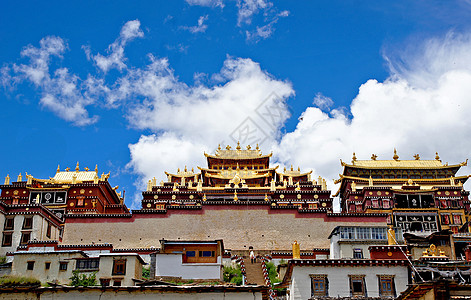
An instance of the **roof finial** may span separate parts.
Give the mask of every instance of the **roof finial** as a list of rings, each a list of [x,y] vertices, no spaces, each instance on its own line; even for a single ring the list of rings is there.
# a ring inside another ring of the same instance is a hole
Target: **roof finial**
[[[75,169],[76,172],[80,171],[79,170],[79,163],[78,161]]]
[[[256,146],[256,150],[260,150],[259,145],[257,142]]]
[[[187,172],[187,166],[185,164],[184,172]]]
[[[420,155],[419,154],[415,154],[413,157],[416,159],[414,160],[420,160]]]
[[[96,163],[95,170],[95,172],[98,173],[98,168]]]
[[[56,173],[60,172],[60,166],[59,163],[57,168]]]
[[[221,145],[219,143],[218,146],[217,150],[221,151],[219,150],[221,150]]]
[[[398,157],[396,148],[394,148],[394,153],[393,158],[396,162],[399,158],[399,155]]]
[[[372,160],[376,160],[378,156],[374,154],[372,154],[371,158]]]
[[[10,183],[10,178],[8,173],[7,176],[6,175],[4,185],[9,185]]]
[[[22,176],[20,172],[17,178],[17,182],[21,182],[22,180]]]
[[[229,145],[227,145],[226,148],[227,150],[231,150],[231,146]]]
[[[291,171],[293,171],[293,165],[291,165],[290,170]]]
[[[353,152],[352,163],[354,163],[357,159],[355,152]]]
[[[236,149],[238,150],[241,150],[240,143],[238,140],[237,145]]]
[[[251,150],[251,146],[249,145],[247,145],[247,150]]]
[[[440,160],[440,158],[438,152],[436,152],[435,160],[441,161]]]

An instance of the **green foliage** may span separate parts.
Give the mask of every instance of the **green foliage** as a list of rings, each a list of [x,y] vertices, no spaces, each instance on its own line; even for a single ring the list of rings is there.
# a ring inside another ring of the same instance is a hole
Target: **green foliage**
[[[0,256],[0,264],[5,264],[7,262],[6,257],[7,256]]]
[[[281,281],[278,277],[277,269],[273,262],[267,262],[266,265],[269,277],[272,284],[272,285]]]
[[[94,272],[90,274],[82,274],[78,271],[74,269],[72,277],[68,278],[71,280],[71,285],[76,287],[80,286],[84,286],[84,287],[97,285],[96,274],[98,272]]]
[[[147,280],[148,279],[150,278],[150,266],[149,268],[143,267],[142,268],[142,278]]]
[[[24,287],[29,286],[27,287],[34,286],[40,286],[41,284],[42,283],[38,280],[34,278],[21,276],[12,276],[8,275],[0,278],[0,287],[4,288],[9,287]]]
[[[287,265],[287,261],[283,259],[282,258],[279,262],[279,265]]]
[[[235,267],[231,265],[227,265],[223,267],[223,277],[225,282],[228,282],[237,285],[241,285],[242,283],[242,274],[240,266],[238,265]]]

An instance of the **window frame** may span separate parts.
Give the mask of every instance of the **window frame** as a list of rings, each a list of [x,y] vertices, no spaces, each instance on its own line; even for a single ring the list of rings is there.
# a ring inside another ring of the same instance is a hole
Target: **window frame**
[[[378,276],[379,292],[379,296],[382,297],[392,297],[396,298],[396,291],[395,286],[394,275],[377,275]],[[390,285],[390,290],[387,290],[383,289],[383,283],[389,283]]]
[[[112,275],[126,275],[126,259],[115,259],[113,260]]]
[[[353,259],[363,259],[364,257],[363,253],[363,249],[359,248],[354,248],[353,251]]]
[[[60,261],[59,264],[59,271],[67,271],[68,267],[68,264],[69,262]],[[64,267],[65,265],[65,269]]]
[[[27,265],[26,268],[27,266],[26,270],[31,271],[35,270],[34,269],[34,267],[35,261],[27,261]]]
[[[22,230],[29,230],[33,229],[33,216],[25,216],[23,221]]]
[[[28,232],[22,232],[20,241],[20,245],[27,245],[27,244],[31,239],[31,231],[26,231]]]
[[[11,247],[13,244],[13,232],[4,232],[3,234],[2,243],[2,247]],[[6,243],[5,238],[7,236],[9,236],[9,243]]]
[[[365,275],[347,275],[349,276],[350,290],[350,296],[353,297],[367,297],[367,290],[366,286]],[[361,291],[354,291],[355,285],[358,283],[362,284],[361,285]]]
[[[14,230],[14,217],[6,217],[5,220],[4,226],[4,230]],[[11,222],[11,224],[8,223]]]
[[[311,297],[319,296],[323,296],[324,297],[329,296],[328,292],[329,288],[328,276],[325,274],[310,274],[311,284]],[[317,289],[316,291],[316,283],[318,283],[317,287],[323,286],[323,289]]]

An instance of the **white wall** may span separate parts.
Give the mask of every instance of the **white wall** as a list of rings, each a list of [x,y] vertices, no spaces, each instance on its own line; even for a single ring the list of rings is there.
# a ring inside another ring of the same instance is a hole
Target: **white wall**
[[[289,300],[308,299],[311,297],[311,281],[310,274],[323,274],[327,275],[329,284],[328,289],[328,293],[330,297],[350,297],[350,286],[349,275],[365,275],[366,287],[368,297],[379,297],[379,290],[378,275],[395,275],[394,279],[396,292],[396,295],[398,295],[407,288],[408,278],[408,271],[406,266],[344,266],[340,267],[336,266],[294,266],[291,280]]]
[[[156,276],[165,276],[182,277],[182,279],[222,279],[222,267],[221,258],[219,255],[217,263],[182,263],[182,254],[175,254],[172,253],[168,254],[156,254]]]

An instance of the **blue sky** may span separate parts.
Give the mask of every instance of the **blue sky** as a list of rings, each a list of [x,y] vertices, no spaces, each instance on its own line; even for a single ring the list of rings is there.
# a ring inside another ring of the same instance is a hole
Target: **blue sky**
[[[203,151],[212,152],[219,143],[234,145],[236,139],[242,139],[243,144],[260,142],[263,152],[274,151],[274,161],[283,166],[296,165],[332,180],[342,171],[338,159],[349,160],[354,150],[360,159],[368,159],[374,152],[384,159],[390,159],[394,147],[408,159],[418,152],[424,158],[433,159],[437,150],[445,161],[452,163],[463,161],[469,156],[469,83],[471,71],[470,38],[471,1],[352,1],[183,0],[179,1],[53,1],[1,2],[0,13],[0,114],[2,125],[0,175],[15,177],[26,172],[39,179],[53,176],[58,165],[73,168],[78,160],[81,167],[94,168],[97,163],[100,172],[111,172],[110,183],[126,190],[126,204],[137,208],[144,181],[152,177],[163,178],[163,171],[176,172],[176,168],[205,166]],[[255,135],[245,140],[240,134],[240,128],[258,129]]]

